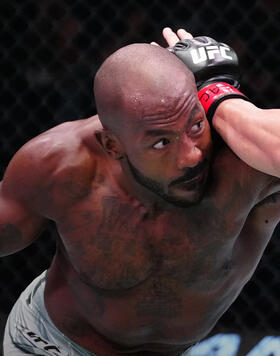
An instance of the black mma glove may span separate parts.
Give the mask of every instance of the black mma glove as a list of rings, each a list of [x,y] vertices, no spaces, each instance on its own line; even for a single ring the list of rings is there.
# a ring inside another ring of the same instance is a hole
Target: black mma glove
[[[248,101],[248,98],[238,90],[239,86],[239,76],[238,58],[234,50],[226,44],[218,42],[210,37],[202,36],[189,39],[178,41],[175,46],[167,48],[168,50],[175,54],[194,74],[197,86],[199,99],[204,108],[206,114],[209,120],[211,120],[218,105],[224,100],[231,98],[242,98]]]

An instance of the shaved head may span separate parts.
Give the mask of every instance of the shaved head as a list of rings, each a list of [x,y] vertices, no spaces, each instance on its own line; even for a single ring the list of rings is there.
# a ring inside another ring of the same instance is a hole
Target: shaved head
[[[172,102],[180,99],[180,96],[187,95],[186,87],[192,91],[196,89],[193,75],[181,61],[176,56],[165,49],[158,46],[146,44],[133,44],[122,48],[114,53],[106,59],[95,76],[94,87],[94,91],[98,115],[103,126],[115,133],[121,135],[123,129],[128,125],[133,125],[142,118],[146,110],[152,110],[153,105],[162,106],[162,110],[168,110]]]
[[[158,201],[182,207],[198,203],[203,195],[209,158],[211,154],[211,140],[210,129],[203,109],[198,99],[194,77],[187,67],[172,53],[165,49],[158,46],[146,44],[134,44],[122,48],[108,57],[96,74],[94,86],[97,110],[101,123],[105,129],[97,132],[96,138],[110,158],[118,162],[119,173],[123,181],[121,189],[131,196],[154,203]],[[192,182],[193,176],[202,175],[200,183],[187,185],[186,180]]]

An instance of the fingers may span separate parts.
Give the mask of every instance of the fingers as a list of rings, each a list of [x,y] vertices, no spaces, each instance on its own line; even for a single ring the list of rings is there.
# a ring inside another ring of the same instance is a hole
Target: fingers
[[[167,27],[165,28],[164,28],[162,32],[163,36],[165,39],[169,46],[174,46],[179,40],[178,36],[170,29],[172,28]]]
[[[151,45],[159,46],[159,44],[155,42],[150,42]]]
[[[180,40],[187,39],[191,39],[193,38],[192,34],[188,32],[184,29],[179,29],[176,34],[171,28],[167,27],[163,29],[163,36],[168,44],[169,46],[173,46]]]
[[[178,37],[182,40],[183,39],[191,39],[193,38],[192,34],[188,32],[184,29],[179,29],[177,32]]]

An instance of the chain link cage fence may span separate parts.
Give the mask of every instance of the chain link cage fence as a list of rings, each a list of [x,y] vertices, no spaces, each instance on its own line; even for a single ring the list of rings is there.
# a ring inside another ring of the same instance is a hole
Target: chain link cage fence
[[[162,27],[169,26],[175,29],[182,27],[197,35],[208,35],[228,44],[234,48],[239,56],[242,75],[242,91],[250,97],[255,104],[263,108],[280,107],[280,91],[279,87],[280,71],[280,6],[278,1],[268,0],[259,1],[245,0],[240,1],[232,0],[185,0],[172,1],[162,0],[113,0],[57,0],[1,0],[0,6],[1,30],[0,34],[1,110],[1,143],[0,158],[1,176],[14,153],[27,141],[42,132],[62,122],[88,117],[96,113],[92,89],[93,77],[97,69],[105,58],[120,47],[135,42],[146,42],[155,41],[165,46],[161,33]],[[244,289],[241,295],[216,326],[215,332],[236,332],[251,330],[278,333],[280,328],[280,261],[279,227],[277,228],[254,276]],[[0,260],[0,278],[1,282],[0,307],[1,326],[3,325],[7,314],[20,293],[32,279],[48,266],[55,250],[55,238],[57,233],[54,225],[50,225],[37,242],[23,251]]]

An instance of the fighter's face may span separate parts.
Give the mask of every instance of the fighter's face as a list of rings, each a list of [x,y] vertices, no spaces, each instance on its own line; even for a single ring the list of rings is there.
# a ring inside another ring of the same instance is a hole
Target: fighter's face
[[[211,138],[209,125],[204,112],[197,98],[195,91],[192,95],[187,96],[178,102],[171,111],[158,110],[145,112],[140,124],[132,130],[126,140],[126,153],[125,158],[128,168],[137,182],[170,203],[184,207],[197,203],[202,199],[208,174],[211,151]]]

